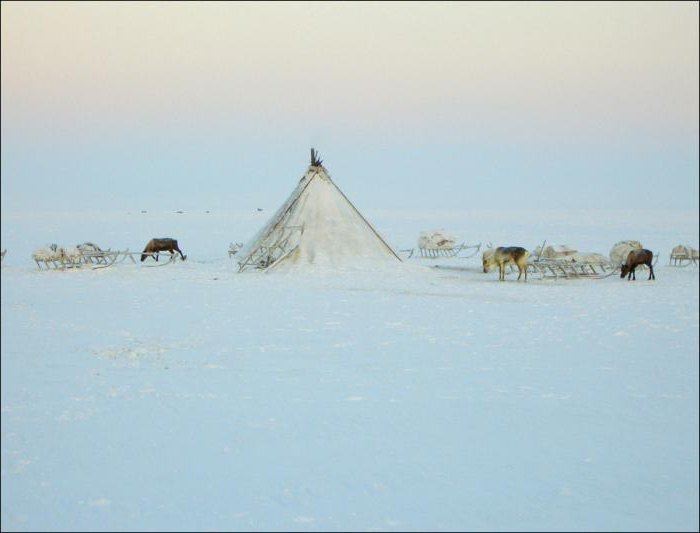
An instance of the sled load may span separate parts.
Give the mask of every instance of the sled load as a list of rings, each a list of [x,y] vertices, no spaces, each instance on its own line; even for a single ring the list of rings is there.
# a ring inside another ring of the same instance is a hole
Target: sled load
[[[56,243],[52,245],[35,250],[32,255],[33,260],[36,262],[39,269],[59,269],[63,270],[67,268],[79,268],[86,264],[86,262],[77,246],[59,247]]]
[[[419,236],[417,245],[418,255],[415,257],[427,258],[450,257],[468,258],[477,254],[482,244],[468,245],[464,242],[457,244],[455,238],[451,235],[441,228],[441,230],[422,231]],[[407,254],[406,257],[410,258],[414,256],[416,248],[401,250],[401,252]]]
[[[122,254],[128,254],[128,250],[123,252],[119,251],[112,251],[111,249],[103,250],[98,246],[92,243],[84,243],[74,246],[59,246],[55,244],[40,248],[33,252],[32,258],[40,269],[45,270],[63,270],[71,268],[81,268],[85,267],[96,268],[104,268],[110,266],[116,262]]]
[[[283,264],[292,267],[313,264],[340,265],[360,260],[378,262],[402,261],[392,249],[332,180],[316,151],[312,147],[310,166],[288,198],[258,233],[242,248],[234,252],[238,259],[239,271],[250,269],[266,270]]]
[[[620,266],[599,253],[589,252],[581,252],[566,245],[554,245],[546,246],[546,240],[542,245],[537,247],[531,255],[531,260],[528,264],[528,272],[537,275],[541,278],[556,279],[570,279],[577,278],[598,279],[608,277],[618,271]]]
[[[691,265],[698,266],[698,262],[700,259],[699,250],[687,245],[677,245],[672,249],[669,260],[669,265],[682,267]]]
[[[609,253],[610,260],[614,263],[619,266],[626,262],[628,256],[630,251],[643,249],[644,247],[639,241],[633,240],[623,240],[614,244]],[[657,264],[659,255],[657,252],[654,256],[653,266]],[[643,265],[639,268],[646,269],[647,267]]]
[[[609,256],[611,261],[617,264],[621,264],[625,262],[630,251],[643,248],[642,244],[638,241],[630,240],[623,240],[625,241],[620,241],[614,244],[610,251]]]
[[[578,250],[570,247],[567,245],[553,245],[543,246],[543,245],[535,248],[532,253],[532,256],[543,259],[563,259],[577,254]]]

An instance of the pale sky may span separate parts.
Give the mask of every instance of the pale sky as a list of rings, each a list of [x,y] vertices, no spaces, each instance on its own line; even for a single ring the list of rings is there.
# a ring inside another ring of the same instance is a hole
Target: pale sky
[[[78,2],[2,2],[2,210],[77,209],[89,203],[112,209],[222,209],[277,208],[306,169],[309,147],[316,146],[337,184],[360,208],[435,209],[536,207],[543,202],[565,208],[634,207],[698,209],[698,2],[468,2],[256,3]]]

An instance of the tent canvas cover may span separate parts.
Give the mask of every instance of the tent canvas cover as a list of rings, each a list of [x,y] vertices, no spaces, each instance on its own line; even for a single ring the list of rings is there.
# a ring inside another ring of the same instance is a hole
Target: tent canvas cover
[[[241,271],[249,268],[266,269],[282,265],[322,264],[329,265],[341,265],[355,260],[386,261],[402,261],[399,257],[343,193],[332,180],[313,147],[311,153],[311,163],[307,171],[289,197],[263,227],[240,251],[238,263]]]

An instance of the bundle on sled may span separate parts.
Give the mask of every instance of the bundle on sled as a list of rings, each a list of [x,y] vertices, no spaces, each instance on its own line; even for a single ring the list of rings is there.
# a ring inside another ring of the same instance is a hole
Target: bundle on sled
[[[464,242],[457,244],[455,238],[444,230],[421,231],[418,239],[417,248],[419,256],[423,258],[451,257],[468,258],[477,254],[482,244],[468,245]],[[407,258],[413,257],[416,251],[416,248],[400,250],[407,254]]]
[[[633,240],[622,240],[614,244],[610,251],[609,255],[611,262],[619,266],[620,266],[626,262],[630,252],[634,250],[641,250],[645,248],[639,241]],[[658,252],[653,257],[652,265],[656,265],[658,261]],[[639,268],[646,269],[649,267],[643,265]]]
[[[95,268],[103,268],[112,265],[116,260],[120,252],[114,251],[114,252],[110,249],[103,250],[101,247],[94,243],[90,242],[84,242],[76,246],[82,257],[83,263],[95,266]]]
[[[85,264],[80,250],[74,246],[59,246],[55,243],[38,249],[33,252],[32,257],[40,269],[55,269],[78,268]]]
[[[103,268],[113,264],[122,252],[113,251],[109,249],[105,250],[101,249],[98,245],[90,242],[85,242],[74,246],[59,246],[55,243],[35,250],[32,255],[32,259],[36,262],[39,269],[48,270],[54,270],[58,269],[63,270],[70,268],[79,268],[87,266],[94,268]]]
[[[581,278],[598,279],[610,276],[620,269],[620,264],[612,261],[602,254],[594,252],[580,252],[576,249],[564,244],[546,246],[545,240],[542,245],[535,248],[531,256],[531,260],[528,264],[528,271],[542,278],[566,279],[575,278]]]
[[[688,245],[683,245],[679,244],[672,249],[669,260],[669,266],[687,266],[691,265],[698,266],[698,262],[700,259],[698,250]]]

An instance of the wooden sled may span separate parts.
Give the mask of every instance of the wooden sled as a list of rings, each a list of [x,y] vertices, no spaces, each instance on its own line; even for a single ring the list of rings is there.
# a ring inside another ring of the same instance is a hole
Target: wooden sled
[[[108,267],[118,263],[124,262],[128,258],[131,262],[137,265],[139,264],[136,258],[140,261],[140,257],[143,255],[157,259],[163,257],[167,259],[161,262],[157,261],[155,264],[151,263],[143,263],[143,267],[155,267],[164,266],[175,262],[181,258],[178,253],[159,252],[148,253],[138,252],[131,252],[127,249],[123,251],[106,252],[104,260],[93,267],[95,269]]]
[[[84,264],[89,266],[93,269],[98,269],[110,267],[116,263],[122,261],[127,257],[131,258],[131,254],[128,249],[121,251],[113,251],[110,249],[105,250],[93,251],[82,251],[81,253]]]
[[[547,242],[545,239],[539,249],[539,255],[533,260],[528,262],[527,269],[528,274],[533,274],[542,279],[599,279],[606,278],[620,271],[621,266],[611,261],[599,260],[582,260],[572,256],[570,257],[564,256],[556,258],[549,257],[547,258],[542,257]],[[594,254],[601,256],[603,254]]]
[[[247,267],[253,267],[259,269],[267,269],[284,259],[290,256],[298,247],[298,241],[304,231],[304,226],[285,226],[280,233],[279,238],[275,241],[268,245],[261,245],[245,258],[239,262],[239,273]]]
[[[698,250],[690,248],[686,248],[682,251],[672,251],[669,258],[669,266],[680,267],[686,267],[691,265],[698,266]]]
[[[52,258],[32,256],[40,270],[56,270],[77,269],[89,267],[93,269],[98,268],[104,268],[113,264],[121,252],[106,250],[98,251],[82,251],[78,256],[65,256],[57,255]]]
[[[600,279],[609,277],[620,271],[620,266],[610,262],[605,263],[601,262],[578,262],[567,260],[558,260],[544,259],[527,263],[527,273],[537,275],[541,279]]]
[[[48,259],[49,258],[42,259],[34,257],[36,263],[40,270],[55,270],[78,269],[86,265],[82,261],[81,257],[70,258],[68,257],[59,257]]]
[[[84,264],[92,267],[93,269],[104,268],[108,267],[114,264],[122,253],[128,253],[128,248],[125,252],[113,251],[110,249],[106,250],[90,251],[81,251],[82,260]]]
[[[172,254],[164,252],[149,253],[143,254],[140,252],[131,252],[127,249],[123,251],[102,250],[98,251],[82,251],[80,256],[67,257],[65,256],[58,256],[51,258],[41,258],[33,257],[40,270],[61,270],[87,268],[94,270],[98,269],[107,268],[124,261],[128,258],[135,264],[138,264],[134,256],[140,258],[141,255],[145,255],[158,258],[162,256],[168,259],[154,264],[144,264],[145,267],[153,267],[164,266],[172,263],[179,259],[179,254]]]
[[[101,262],[95,265],[92,269],[104,268],[109,267],[115,264],[123,262],[127,259],[131,260],[131,262],[137,265],[139,264],[136,258],[140,261],[140,257],[143,255],[157,259],[163,257],[168,259],[162,262],[158,261],[154,264],[150,262],[148,263],[143,263],[143,267],[155,267],[164,266],[175,262],[181,258],[178,253],[159,252],[148,253],[138,252],[131,252],[127,249],[123,251],[106,252],[104,257]]]
[[[427,258],[431,259],[440,258],[457,258],[464,259],[472,257],[478,253],[481,247],[481,243],[474,245],[467,245],[466,243],[462,243],[456,246],[447,248],[424,248],[420,247],[416,248],[400,250],[400,252],[405,254],[406,259],[409,259],[415,256],[417,258]]]

